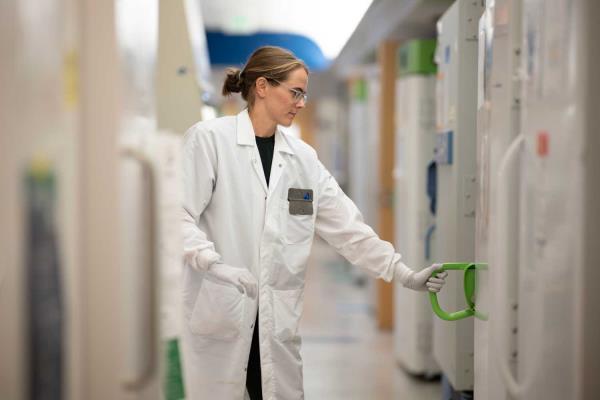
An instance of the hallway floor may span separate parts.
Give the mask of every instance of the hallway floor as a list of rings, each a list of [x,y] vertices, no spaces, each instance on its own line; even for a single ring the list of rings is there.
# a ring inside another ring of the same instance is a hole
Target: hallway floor
[[[316,239],[308,268],[304,309],[304,313],[300,327],[303,342],[304,374],[305,396],[307,400],[380,400],[395,399],[438,400],[442,398],[440,381],[426,382],[410,377],[397,367],[393,354],[393,340],[391,332],[381,332],[376,329],[375,320],[369,306],[370,292],[365,288],[353,284],[351,273],[355,272],[353,267],[348,268],[347,263],[322,241]]]

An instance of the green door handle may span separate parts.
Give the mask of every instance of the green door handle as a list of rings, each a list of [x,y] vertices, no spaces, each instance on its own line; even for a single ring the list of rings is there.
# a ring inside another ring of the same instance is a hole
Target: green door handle
[[[476,278],[475,271],[479,269],[483,269],[487,268],[487,264],[479,263],[446,263],[442,265],[442,269],[433,273],[432,276],[436,276],[438,272],[454,270],[464,271],[464,291],[467,308],[456,312],[448,313],[441,309],[437,297],[437,293],[433,292],[429,292],[430,301],[434,312],[441,319],[449,321],[455,321],[477,315],[475,308],[475,294]]]

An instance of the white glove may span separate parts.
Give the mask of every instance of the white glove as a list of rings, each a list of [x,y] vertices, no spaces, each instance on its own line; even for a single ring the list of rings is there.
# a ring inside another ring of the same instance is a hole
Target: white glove
[[[207,276],[219,282],[236,287],[242,294],[245,294],[251,298],[256,298],[258,289],[258,284],[256,279],[249,270],[242,268],[238,268],[222,263],[214,263],[207,269]]]
[[[446,271],[438,273],[436,277],[432,277],[433,272],[441,270],[442,264],[434,264],[418,272],[412,270],[402,263],[398,262],[395,269],[394,278],[399,280],[403,285],[403,286],[414,290],[421,291],[439,292],[445,283],[445,279],[447,275]]]
[[[220,258],[219,254],[210,249],[199,250],[195,248],[189,249],[190,250],[184,248],[184,263],[190,266],[198,271],[207,271],[210,267],[212,265],[218,262],[220,262]]]

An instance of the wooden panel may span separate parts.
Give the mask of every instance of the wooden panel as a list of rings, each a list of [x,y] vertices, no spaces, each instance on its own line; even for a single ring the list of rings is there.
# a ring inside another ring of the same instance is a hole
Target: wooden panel
[[[297,115],[295,123],[299,126],[300,130],[300,136],[302,140],[314,148],[316,145],[315,133],[316,121],[315,122],[316,117],[315,102],[310,102],[306,104],[305,109],[301,110]]]
[[[396,65],[396,53],[398,46],[397,41],[385,41],[380,46],[378,52],[378,63],[381,71],[380,112],[380,162],[379,167],[380,185],[379,208],[379,234],[382,239],[394,243],[394,221],[392,196],[394,189],[393,169],[394,165],[394,124]],[[378,327],[384,330],[391,330],[393,326],[393,284],[377,280],[377,304],[376,311]]]

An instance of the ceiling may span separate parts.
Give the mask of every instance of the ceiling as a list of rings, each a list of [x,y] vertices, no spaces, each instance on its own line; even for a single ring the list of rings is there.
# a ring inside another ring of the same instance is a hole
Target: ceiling
[[[295,40],[294,46],[312,46],[318,48],[325,62],[319,64],[318,69],[327,65],[337,56],[355,29],[364,14],[373,0],[306,0],[302,1],[276,0],[200,0],[203,19],[211,49],[211,35],[235,38],[259,36],[258,45],[266,44],[282,45],[282,43],[264,43],[265,40],[277,40],[278,37],[301,39]],[[244,62],[248,51],[242,51],[240,55]],[[299,48],[290,48],[297,54]],[[236,49],[231,49],[227,44],[228,51],[232,52]],[[221,41],[218,48],[224,48]]]

